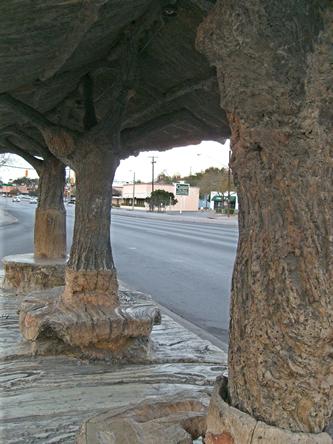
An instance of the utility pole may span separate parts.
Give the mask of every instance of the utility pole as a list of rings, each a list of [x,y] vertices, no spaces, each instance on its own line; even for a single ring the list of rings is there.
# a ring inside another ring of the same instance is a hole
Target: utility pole
[[[151,191],[153,194],[154,190],[154,166],[156,162],[155,158],[156,160],[156,157],[154,156],[150,156],[151,160],[152,158],[151,164],[152,162],[152,188],[151,186],[152,191]]]
[[[132,211],[134,211],[135,193],[135,170],[133,173],[133,188],[132,203]]]
[[[230,163],[231,155],[231,151],[229,148],[229,153],[228,170],[228,201],[227,212],[227,216],[230,217],[230,192],[231,180]]]

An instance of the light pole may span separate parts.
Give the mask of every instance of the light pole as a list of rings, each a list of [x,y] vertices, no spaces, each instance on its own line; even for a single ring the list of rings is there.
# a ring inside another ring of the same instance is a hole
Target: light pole
[[[229,148],[229,153],[228,170],[228,201],[227,212],[227,216],[230,217],[230,194],[231,178],[230,165],[231,151]]]
[[[135,201],[135,170],[133,173],[133,187],[132,202],[132,211],[134,211]]]
[[[152,176],[151,193],[155,192],[154,191],[154,166],[156,162],[156,157],[154,156],[150,156],[151,160],[152,158],[151,164],[152,162]],[[154,204],[153,206],[150,202],[150,211],[154,211]]]

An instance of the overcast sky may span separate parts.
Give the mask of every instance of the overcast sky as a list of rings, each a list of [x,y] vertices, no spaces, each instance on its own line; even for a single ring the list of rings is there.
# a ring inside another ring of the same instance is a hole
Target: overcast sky
[[[229,140],[224,145],[214,142],[202,142],[201,144],[172,149],[164,152],[145,152],[136,157],[132,156],[125,160],[121,161],[120,165],[116,173],[115,181],[124,182],[131,182],[133,179],[133,173],[135,170],[136,179],[145,182],[151,182],[152,172],[151,156],[155,156],[155,177],[160,173],[164,171],[167,175],[179,174],[183,176],[202,171],[211,166],[218,167],[227,166],[228,162]],[[25,175],[25,169],[29,169],[28,172],[30,178],[38,177],[35,171],[22,159],[16,156],[11,156],[10,164],[13,168],[3,167],[0,168],[0,178],[6,182],[10,179],[14,180]]]

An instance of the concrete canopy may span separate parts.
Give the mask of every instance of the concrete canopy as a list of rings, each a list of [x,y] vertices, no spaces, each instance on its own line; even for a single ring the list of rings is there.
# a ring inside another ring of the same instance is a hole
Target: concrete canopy
[[[80,132],[84,127],[84,116],[90,106],[94,106],[97,123],[105,116],[119,86],[120,77],[119,68],[122,59],[126,58],[126,49],[123,44],[123,36],[144,26],[144,32],[140,32],[140,48],[133,91],[122,127],[121,135],[122,143],[120,157],[124,158],[141,150],[156,149],[166,149],[182,145],[199,143],[203,140],[215,140],[222,141],[229,136],[229,126],[224,111],[220,108],[218,87],[214,70],[195,48],[196,29],[214,2],[202,0],[160,1],[138,0],[38,0],[29,3],[25,0],[17,0],[0,6],[0,24],[2,31],[2,43],[0,47],[0,90],[2,94],[7,93],[45,115],[50,121]],[[0,100],[1,150],[14,151],[7,148],[13,143],[35,155],[41,154],[43,142],[39,132],[15,112],[2,105]]]

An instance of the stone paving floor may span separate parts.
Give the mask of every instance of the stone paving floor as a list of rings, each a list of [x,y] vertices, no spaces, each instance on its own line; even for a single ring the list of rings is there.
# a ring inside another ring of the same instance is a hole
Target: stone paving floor
[[[177,323],[168,316],[163,315],[161,325],[154,326],[152,334],[152,350],[145,364],[135,365],[112,365],[106,362],[91,362],[79,360],[73,357],[59,356],[51,357],[31,356],[27,344],[23,342],[19,333],[17,309],[21,297],[8,290],[0,290],[0,414],[0,442],[8,444],[53,443],[74,443],[76,434],[82,422],[90,417],[114,407],[122,407],[138,403],[145,399],[163,397],[177,394],[181,397],[188,395],[211,393],[216,376],[226,371],[227,354],[207,341],[200,338]],[[121,289],[121,297],[128,300],[133,299],[147,303],[147,297],[141,293]]]

